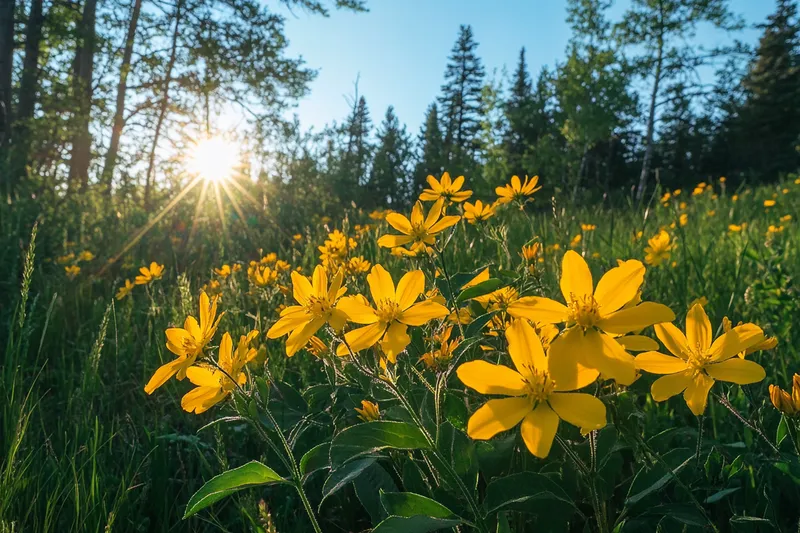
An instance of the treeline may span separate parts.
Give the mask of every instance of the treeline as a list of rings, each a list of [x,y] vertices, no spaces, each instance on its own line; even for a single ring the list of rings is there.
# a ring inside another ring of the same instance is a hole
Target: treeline
[[[109,205],[124,201],[152,212],[187,182],[179,158],[193,139],[213,132],[211,116],[230,108],[247,118],[240,128],[251,157],[260,163],[264,199],[278,215],[299,218],[310,212],[324,213],[354,204],[364,208],[406,206],[420,191],[428,174],[465,174],[478,193],[489,191],[512,175],[537,174],[570,199],[625,189],[640,199],[653,191],[656,181],[674,188],[724,174],[730,182],[771,180],[800,168],[800,30],[797,1],[777,0],[773,13],[759,27],[762,35],[753,50],[736,40],[745,25],[724,0],[632,0],[618,23],[609,19],[610,0],[567,0],[567,19],[572,31],[565,58],[554,67],[531,73],[522,48],[510,72],[486,72],[472,27],[463,24],[451,52],[439,97],[429,106],[420,132],[409,132],[391,106],[378,118],[371,115],[367,95],[355,94],[349,116],[317,133],[285,120],[289,107],[305,94],[314,73],[296,58],[287,57],[281,9],[302,8],[325,16],[328,8],[322,0],[283,0],[279,9],[257,0],[3,0],[0,9],[0,156],[4,191],[12,197],[62,198],[92,190]],[[711,48],[699,47],[697,36],[711,28],[727,32],[731,43]],[[330,7],[363,10],[362,0],[332,0]],[[415,80],[386,80],[393,83],[413,85]]]

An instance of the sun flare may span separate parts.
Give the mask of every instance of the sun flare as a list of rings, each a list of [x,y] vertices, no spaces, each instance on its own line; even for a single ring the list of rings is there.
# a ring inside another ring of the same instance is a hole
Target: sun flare
[[[234,175],[236,168],[240,163],[240,151],[238,146],[222,137],[217,136],[199,141],[192,148],[187,159],[187,170],[205,180],[212,182],[219,182],[228,180]]]

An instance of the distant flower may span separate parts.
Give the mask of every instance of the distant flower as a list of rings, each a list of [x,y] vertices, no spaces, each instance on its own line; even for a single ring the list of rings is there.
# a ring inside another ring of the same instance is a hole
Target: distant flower
[[[399,231],[401,235],[386,234],[379,238],[377,242],[380,247],[393,248],[410,244],[423,244],[429,246],[435,244],[437,234],[454,225],[460,220],[460,216],[444,215],[444,198],[440,198],[431,207],[427,215],[423,214],[422,202],[417,201],[413,208],[410,219],[398,213],[391,213],[385,219],[395,230]]]
[[[362,407],[353,409],[358,413],[358,417],[365,422],[368,422],[378,420],[380,417],[379,407],[377,403],[374,403],[367,400],[362,400],[361,403]]]
[[[357,257],[353,257],[349,259],[345,266],[345,269],[348,275],[354,276],[360,274],[368,273],[371,267],[371,263],[363,258],[363,256],[359,256]]]
[[[296,243],[300,242],[302,239],[302,235],[300,234],[294,234],[292,237],[293,242]]]
[[[662,230],[657,234],[648,240],[648,245],[645,249],[646,254],[644,262],[651,266],[659,266],[664,260],[669,260],[673,246],[671,242],[670,236],[666,231]]]
[[[320,357],[328,351],[328,347],[326,343],[321,339],[315,335],[312,335],[305,347],[306,351],[307,350],[315,356]]]
[[[636,356],[636,365],[638,369],[663,376],[656,380],[651,387],[651,395],[655,401],[660,402],[681,393],[692,413],[698,416],[704,413],[709,392],[716,380],[730,382],[742,385],[758,382],[764,379],[766,374],[763,368],[755,362],[736,357],[741,352],[763,341],[764,336],[760,327],[750,323],[737,326],[713,341],[713,330],[702,305],[694,304],[686,315],[686,335],[670,322],[655,324],[656,336],[672,355],[666,355],[656,351],[645,352]]]
[[[787,416],[796,416],[800,411],[800,375],[794,374],[792,381],[792,391],[791,395],[777,386],[771,384],[769,387],[769,393],[771,401],[775,408]]]
[[[582,223],[581,226],[581,230],[585,232],[588,232],[593,231],[597,228],[595,224],[590,224]]]
[[[579,246],[582,240],[582,234],[577,234],[571,239],[570,243],[570,247],[575,248]]]
[[[82,262],[88,262],[93,260],[95,256],[92,252],[88,250],[83,250],[79,255],[77,259],[77,261]]]
[[[461,191],[465,180],[464,176],[459,176],[452,182],[448,172],[444,172],[440,181],[430,174],[427,179],[430,188],[424,189],[419,199],[422,201],[435,201],[443,198],[451,202],[462,202],[472,196],[472,191],[467,190]]]
[[[262,266],[257,264],[249,267],[247,272],[249,280],[258,287],[266,287],[276,283],[278,276],[278,271],[266,265]]]
[[[528,263],[532,263],[536,262],[542,250],[541,243],[535,242],[530,245],[523,245],[520,254],[523,259]]]
[[[73,280],[78,276],[81,271],[80,267],[76,265],[65,266],[65,273],[68,278],[68,279]]]
[[[470,224],[474,224],[485,221],[494,216],[496,212],[495,204],[483,204],[481,200],[477,200],[474,205],[469,202],[464,202],[464,217]]]
[[[679,218],[679,223],[681,227],[686,226],[688,223],[688,214],[684,214],[686,213],[682,214],[681,214]]]
[[[725,184],[727,180],[726,181],[726,177],[723,176],[719,178],[719,182]]]
[[[285,272],[291,270],[291,266],[287,261],[281,260],[277,260],[275,263],[275,269],[280,272]]]
[[[134,281],[136,285],[146,285],[151,283],[156,280],[161,279],[164,272],[164,265],[159,265],[155,262],[151,262],[150,267],[144,266],[139,269],[140,275],[136,276]]]
[[[776,205],[776,201],[771,199],[767,199],[769,200],[764,200],[763,205],[768,208]]]
[[[221,268],[215,268],[214,271],[220,278],[225,279],[229,276],[230,276],[232,271],[230,266],[227,264],[223,264]]]
[[[780,222],[783,223],[790,222],[792,219],[792,215],[790,214],[788,214],[781,217],[780,218]]]
[[[115,298],[120,301],[129,295],[135,286],[136,285],[129,280],[130,279],[126,279],[124,285],[120,286],[116,294]]]
[[[746,223],[741,223],[743,224],[729,224],[728,229],[729,233],[737,233],[741,232],[745,229],[747,225]]]
[[[59,256],[56,261],[59,265],[63,265],[71,262],[75,259],[75,255],[74,253],[70,253],[62,256]]]
[[[772,235],[776,234],[781,233],[783,232],[784,228],[781,224],[781,226],[770,225],[767,230],[767,235]]]
[[[453,356],[453,353],[459,344],[459,339],[450,340],[453,328],[453,326],[450,326],[445,329],[433,337],[433,341],[436,347],[421,356],[420,360],[430,369],[435,370],[439,370],[446,368]]]
[[[211,296],[220,294],[222,292],[222,288],[220,282],[212,279],[206,283],[202,286],[202,290],[206,292]]]
[[[523,184],[519,177],[515,175],[513,175],[509,184],[496,188],[495,191],[498,196],[497,204],[502,204],[509,203],[513,201],[517,201],[522,203],[527,202],[534,193],[541,189],[541,186],[537,187],[539,177],[534,175],[531,179],[526,176]]]
[[[369,214],[369,218],[373,219],[374,220],[384,220],[388,214],[389,214],[393,211],[392,210],[384,209],[378,209],[373,211]]]

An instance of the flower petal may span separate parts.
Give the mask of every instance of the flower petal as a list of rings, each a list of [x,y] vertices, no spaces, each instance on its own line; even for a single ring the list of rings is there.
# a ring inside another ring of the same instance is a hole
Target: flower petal
[[[531,377],[533,369],[543,372],[548,371],[548,361],[546,357],[540,340],[532,326],[524,319],[517,319],[512,322],[511,326],[507,328],[505,333],[508,341],[508,352],[517,370],[521,375]]]
[[[428,229],[429,233],[434,234],[438,233],[449,227],[453,226],[460,221],[461,217],[456,215],[452,215],[448,216],[444,216],[437,222]]]
[[[655,324],[654,328],[657,337],[667,349],[671,353],[678,357],[685,359],[688,348],[688,342],[683,332],[673,324],[669,322]]]
[[[761,381],[766,377],[764,368],[756,362],[738,358],[731,358],[721,362],[707,365],[704,369],[710,376],[716,380],[730,382],[742,385],[754,383]]]
[[[572,250],[566,252],[562,261],[562,271],[560,281],[560,287],[564,298],[567,303],[593,294],[593,282],[592,275],[586,262],[579,254]]]
[[[380,237],[377,242],[378,246],[388,248],[392,248],[405,245],[412,242],[414,238],[409,236],[403,235],[394,235],[388,234]]]
[[[602,401],[592,395],[584,393],[552,393],[548,399],[550,406],[562,420],[583,429],[592,430],[600,429],[606,425],[606,407]]]
[[[193,366],[188,368],[186,372],[187,378],[195,385],[201,387],[219,387],[221,372],[216,372],[209,367]]]
[[[309,281],[307,277],[301,275],[295,271],[291,271],[291,277],[293,289],[293,297],[300,305],[307,305],[311,296],[314,294],[311,282]]]
[[[385,219],[388,224],[401,233],[406,235],[410,235],[412,231],[411,221],[400,213],[393,212],[388,214]]]
[[[322,298],[326,297],[328,292],[328,282],[326,270],[322,265],[317,265],[314,270],[312,276],[312,285],[315,297]]]
[[[350,321],[360,324],[372,324],[378,320],[375,310],[369,305],[365,297],[361,295],[355,295],[342,298],[337,304],[336,308],[344,312]]]
[[[520,430],[522,438],[531,454],[540,458],[546,458],[549,453],[559,425],[559,416],[545,403],[541,403],[523,419]]]
[[[370,272],[367,276],[367,281],[369,285],[373,302],[378,303],[383,300],[387,300],[392,302],[396,301],[395,287],[391,276],[382,265],[378,264],[373,266]]]
[[[684,391],[692,381],[693,370],[686,370],[686,371],[674,374],[666,375],[659,378],[651,385],[651,395],[656,402],[664,401]]]
[[[144,389],[147,394],[152,394],[155,390],[161,386],[179,371],[183,366],[187,365],[187,358],[179,358],[165,364],[158,368],[146,385]]]
[[[724,361],[734,356],[763,341],[764,337],[762,329],[751,322],[733,328],[728,332],[722,335],[713,342],[709,351],[711,361]]]
[[[656,351],[650,351],[645,353],[640,354],[635,357],[635,364],[637,369],[656,374],[673,374],[687,370],[688,366],[685,360],[677,357],[663,354]]]
[[[201,291],[199,299],[199,305],[200,327],[204,332],[210,324],[210,323],[213,318],[210,314],[211,309],[211,305],[208,296],[205,291]]]
[[[313,318],[304,312],[301,314],[295,314],[281,317],[267,332],[267,337],[271,339],[275,339],[287,334],[296,329],[301,328]]]
[[[610,333],[623,334],[642,329],[651,325],[663,322],[669,322],[675,319],[675,314],[670,308],[663,304],[652,302],[643,302],[635,306],[626,309],[622,309],[604,317],[597,325],[601,329]]]
[[[497,365],[481,360],[476,360],[461,364],[456,371],[457,377],[467,386],[482,394],[492,394],[512,396],[523,396],[527,390],[526,382],[521,374],[504,365]]]
[[[421,201],[417,201],[412,209],[410,220],[412,226],[420,224],[424,221],[423,208]]]
[[[396,320],[410,326],[420,326],[431,320],[445,317],[450,313],[448,309],[440,304],[432,300],[427,300],[416,303],[404,311]]]
[[[567,320],[569,311],[566,306],[549,298],[539,297],[523,297],[509,305],[508,312],[511,316],[518,318],[525,318],[538,323],[547,324],[561,323]]]
[[[579,328],[574,327],[567,330],[555,339],[550,346],[548,360],[548,370],[550,377],[555,381],[555,391],[570,391],[582,388],[590,384],[596,380],[599,375],[598,369],[586,367],[580,354],[587,349],[584,339],[583,331]]]
[[[354,354],[372,346],[379,341],[387,327],[387,323],[377,322],[376,323],[350,331],[345,334],[345,340]],[[341,344],[337,349],[337,355],[342,356],[350,355],[350,351],[345,344]]]
[[[606,272],[598,282],[594,295],[595,299],[599,305],[602,316],[606,316],[618,310],[630,301],[635,298],[643,282],[645,271],[644,265],[639,260],[628,260]]]
[[[658,350],[659,346],[657,342],[649,337],[642,335],[625,335],[627,336],[619,337],[616,339],[627,351],[640,352]]]
[[[517,397],[489,400],[472,415],[468,422],[467,432],[470,437],[477,440],[488,440],[498,433],[512,428],[518,424],[525,416],[531,412],[531,405],[527,397]]]
[[[692,413],[699,417],[704,413],[706,406],[709,392],[714,383],[714,379],[701,372],[695,375],[693,380],[689,384],[684,392],[684,398]]]
[[[424,221],[424,227],[430,231],[431,228],[441,216],[443,211],[445,199],[442,197],[438,198],[431,207]]]
[[[588,330],[584,336],[584,350],[580,352],[584,365],[597,369],[606,379],[613,379],[623,385],[630,385],[636,378],[634,359],[616,340],[606,334],[600,333],[595,330]]]
[[[401,311],[408,309],[417,299],[424,290],[425,278],[422,270],[415,270],[405,274],[398,283],[396,293],[397,302]]]
[[[389,361],[396,364],[397,356],[410,344],[411,339],[407,332],[407,325],[395,321],[388,328],[380,344]]]
[[[289,358],[306,345],[312,336],[325,324],[326,320],[324,317],[315,317],[304,326],[293,331],[286,340],[286,353]]]
[[[698,347],[700,351],[707,351],[710,347],[713,333],[709,319],[701,304],[695,304],[688,312],[686,318],[686,335],[689,347]]]

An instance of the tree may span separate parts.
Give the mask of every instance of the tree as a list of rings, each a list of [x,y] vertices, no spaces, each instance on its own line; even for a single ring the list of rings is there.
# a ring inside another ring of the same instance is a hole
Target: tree
[[[446,164],[446,156],[443,135],[441,131],[437,104],[433,103],[427,109],[424,123],[421,129],[418,142],[420,152],[418,161],[415,167],[411,194],[413,198],[421,193],[423,188],[427,186],[426,181],[428,175],[435,175],[438,179],[444,171]]]
[[[442,86],[442,95],[439,99],[441,109],[445,148],[447,155],[447,165],[454,173],[467,173],[475,167],[475,157],[480,145],[477,135],[481,127],[481,96],[485,73],[480,60],[476,54],[478,44],[474,39],[471,26],[462,24],[458,38],[451,52],[445,74],[445,82]]]
[[[745,100],[738,125],[739,136],[743,141],[739,147],[744,155],[744,164],[764,176],[775,177],[782,172],[796,171],[800,163],[800,65],[800,26],[797,3],[791,0],[778,0],[776,11],[768,17],[768,22],[760,26],[763,30],[754,59],[742,83],[745,93]]]
[[[531,77],[528,71],[525,56],[524,46],[520,51],[516,70],[514,74],[510,92],[504,106],[507,127],[504,137],[504,147],[508,171],[515,175],[524,175],[527,171],[523,164],[523,158],[537,138],[536,122],[532,120],[534,116],[533,87]]]
[[[366,182],[369,172],[369,165],[373,148],[369,138],[371,130],[371,121],[365,98],[356,96],[351,113],[344,126],[343,133],[346,140],[338,162],[338,167],[334,179],[334,189],[343,205],[361,202],[362,185]]]
[[[402,126],[394,112],[393,106],[389,106],[377,134],[378,145],[373,162],[367,189],[373,206],[390,206],[395,209],[402,207],[409,200],[410,146],[410,141],[404,125]]]
[[[12,90],[13,57],[14,45],[14,27],[15,0],[3,0],[0,4],[0,171],[2,171],[4,162],[2,156],[6,153],[4,149],[10,138]]]
[[[700,25],[709,24],[715,27],[728,30],[738,29],[741,24],[729,13],[727,0],[632,0],[621,22],[615,28],[619,42],[624,46],[630,47],[636,56],[634,62],[637,71],[644,80],[652,78],[647,113],[644,142],[645,150],[636,192],[637,200],[641,202],[648,184],[654,148],[654,136],[657,118],[657,108],[664,103],[661,98],[666,80],[677,80],[690,83],[689,74],[696,73],[696,69],[710,60],[730,51],[726,49],[705,50],[691,41]]]

